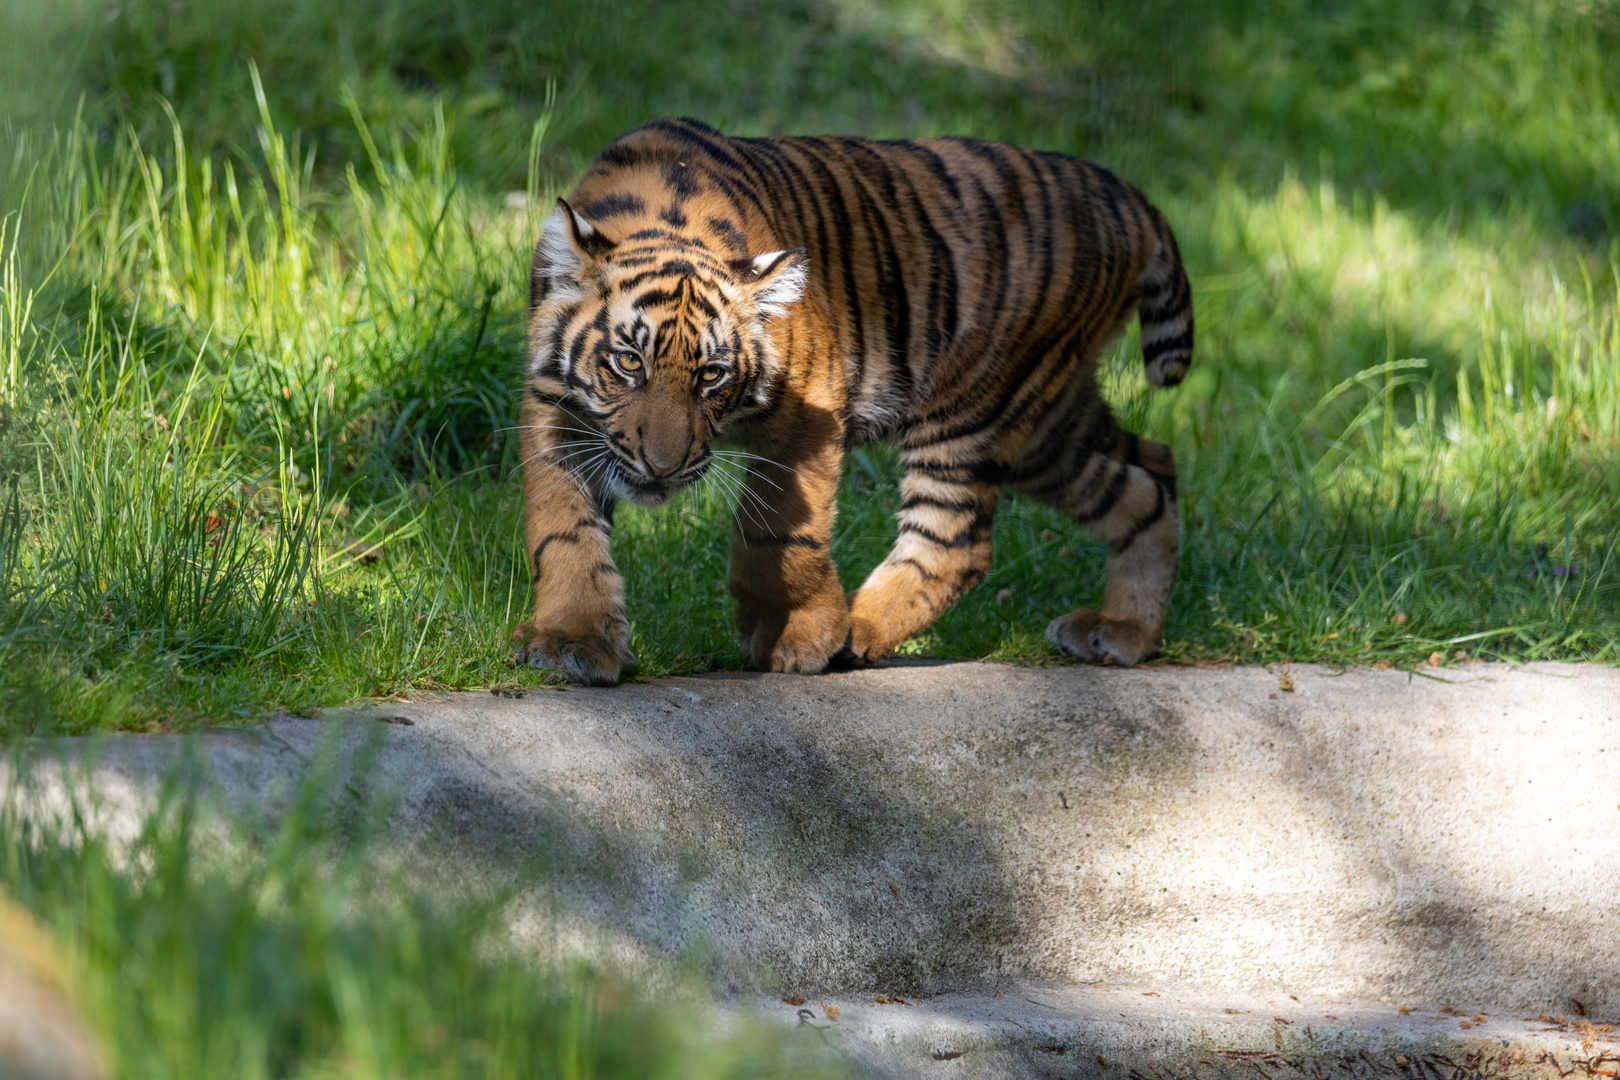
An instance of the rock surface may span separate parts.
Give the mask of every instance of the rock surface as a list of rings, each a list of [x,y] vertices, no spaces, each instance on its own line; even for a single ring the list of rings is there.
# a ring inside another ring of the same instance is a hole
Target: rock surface
[[[1568,665],[1473,665],[1430,673],[1293,667],[1287,691],[1276,673],[1254,668],[1048,668],[954,664],[899,666],[812,678],[736,673],[596,689],[460,694],[439,701],[363,706],[201,737],[200,749],[235,804],[275,804],[324,749],[350,761],[364,749],[370,785],[396,795],[395,826],[441,874],[544,857],[549,868],[519,921],[536,940],[606,941],[621,957],[651,963],[703,949],[730,992],[852,1002],[835,1026],[860,1045],[912,1048],[881,1067],[906,1072],[922,1043],[857,1016],[958,1019],[980,1050],[912,1065],[967,1075],[1120,1075],[1118,1061],[1167,1069],[1196,1049],[1218,1068],[1246,1068],[1280,1054],[1310,1030],[1325,1045],[1394,1048],[1379,1067],[1400,1076],[1395,1056],[1470,1054],[1481,1040],[1435,1010],[1615,1018],[1620,992],[1620,670]],[[95,786],[113,806],[138,804],[181,752],[181,739],[121,737],[96,750]],[[977,1009],[1030,985],[1064,997],[1052,1017],[1075,1054],[1041,1051],[1010,1037],[1025,1020],[980,1022]],[[1293,1001],[1317,1002],[1288,1024],[1198,1009],[1215,1000]],[[1107,993],[1136,997],[1117,1025],[1092,1016]],[[1549,1047],[1515,1043],[1509,1038],[1507,1069],[1529,1069]],[[1448,1041],[1393,1012],[1398,1003],[1441,1017]],[[1400,1030],[1377,1040],[1343,1018],[1377,1014]],[[871,1006],[879,996],[903,995],[912,1006]],[[1182,1000],[1183,1014],[1143,1013]],[[1581,1053],[1603,1056],[1603,1031]]]
[[[791,1005],[798,997],[761,999],[755,1004],[760,1015],[816,1034],[879,1075],[926,1078],[972,1077],[981,1080],[1071,1077],[1112,1078],[1315,1080],[1330,1076],[1478,1080],[1483,1077],[1605,1077],[1620,1067],[1620,1050],[1609,1033],[1578,1019],[1428,1009],[1402,1014],[1395,1005],[1280,994],[1266,996],[1161,983],[1159,988],[1014,982],[997,991],[951,993],[928,999],[828,997]]]

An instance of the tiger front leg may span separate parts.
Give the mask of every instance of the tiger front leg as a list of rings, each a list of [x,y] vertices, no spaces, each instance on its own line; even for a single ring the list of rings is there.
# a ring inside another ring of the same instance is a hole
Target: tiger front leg
[[[611,685],[619,681],[623,668],[636,662],[630,647],[630,628],[626,617],[623,580],[613,561],[610,548],[612,501],[590,482],[602,465],[592,441],[601,437],[566,409],[531,398],[521,411],[520,441],[524,456],[527,544],[536,606],[531,621],[519,625],[512,634],[518,660],[535,667],[560,669],[571,681],[587,685]]]
[[[842,453],[841,436],[832,436],[810,451],[778,461],[756,457],[748,472],[735,514],[730,558],[729,587],[736,602],[736,627],[754,664],[763,670],[807,674],[821,673],[848,640],[849,618],[845,597],[829,553]]]
[[[902,481],[897,540],[893,549],[852,597],[850,655],[858,664],[879,661],[911,636],[925,628],[990,571],[993,554],[992,526],[1001,491],[998,486],[972,480],[972,470],[914,465]]]

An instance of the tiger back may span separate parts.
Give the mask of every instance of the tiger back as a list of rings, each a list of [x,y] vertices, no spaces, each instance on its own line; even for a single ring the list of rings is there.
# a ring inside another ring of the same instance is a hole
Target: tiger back
[[[1181,382],[1191,360],[1194,328],[1190,289],[1170,227],[1142,194],[1107,171],[1070,156],[956,137],[891,143],[851,138],[728,139],[695,120],[662,120],[630,132],[605,149],[548,221],[532,264],[529,368],[521,424],[535,614],[514,636],[522,657],[586,683],[612,683],[633,659],[622,581],[609,550],[613,507],[620,498],[655,506],[726,458],[744,466],[728,574],[738,630],[754,663],[767,670],[807,673],[876,661],[935,619],[990,569],[994,512],[1007,489],[1054,505],[1109,546],[1102,610],[1082,608],[1053,619],[1047,635],[1066,654],[1130,665],[1157,652],[1180,553],[1174,458],[1167,447],[1122,430],[1097,388],[1097,356],[1139,314],[1146,376],[1157,387]],[[905,465],[895,547],[847,599],[829,553],[843,453],[872,439],[892,439]]]

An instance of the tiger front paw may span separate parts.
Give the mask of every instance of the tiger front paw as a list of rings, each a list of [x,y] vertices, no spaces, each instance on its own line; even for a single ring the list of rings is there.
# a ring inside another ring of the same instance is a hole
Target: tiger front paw
[[[845,645],[849,635],[849,616],[841,593],[835,589],[829,598],[819,597],[817,603],[784,610],[754,605],[739,598],[737,624],[745,646],[755,666],[767,671],[815,675],[826,670],[830,661]]]
[[[892,650],[893,646],[889,644],[879,625],[870,619],[856,614],[852,619],[849,640],[839,656],[840,663],[855,668],[872,666],[884,659]]]
[[[602,626],[568,628],[546,623],[537,617],[534,621],[520,624],[513,630],[512,643],[516,651],[515,660],[535,668],[559,670],[572,682],[590,686],[610,686],[619,682],[623,669],[635,665],[637,661],[630,648],[629,625],[617,620],[608,620]]]

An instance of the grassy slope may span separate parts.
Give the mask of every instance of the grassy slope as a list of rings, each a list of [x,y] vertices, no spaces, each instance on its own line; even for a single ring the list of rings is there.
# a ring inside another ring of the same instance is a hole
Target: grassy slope
[[[76,81],[12,80],[17,116],[56,116],[55,141],[22,124],[3,191],[24,213],[18,273],[39,295],[10,338],[21,355],[4,436],[12,524],[1,534],[0,715],[10,730],[143,725],[451,686],[533,681],[506,664],[505,632],[526,610],[509,398],[521,354],[522,276],[540,208],[612,134],[660,113],[692,112],[738,133],[833,130],[895,137],[957,131],[1087,154],[1142,185],[1170,214],[1195,278],[1201,336],[1194,376],[1177,392],[1148,396],[1126,341],[1111,366],[1115,400],[1134,426],[1175,446],[1183,466],[1186,555],[1169,627],[1169,656],[1405,663],[1466,656],[1619,658],[1620,388],[1611,228],[1620,228],[1620,22],[1612,5],[1281,3],[1094,5],[1048,2],[477,4],[446,1],[286,3],[89,6],[27,33],[54,38]],[[628,576],[637,651],[651,674],[741,664],[722,591],[727,502],[706,489],[661,512],[622,511],[616,549]],[[994,573],[909,649],[933,655],[1046,659],[1045,621],[1100,592],[1100,548],[1040,506],[1011,500],[999,516]],[[896,469],[881,446],[856,455],[847,471],[836,555],[853,586],[892,539]]]

